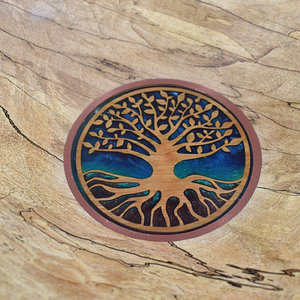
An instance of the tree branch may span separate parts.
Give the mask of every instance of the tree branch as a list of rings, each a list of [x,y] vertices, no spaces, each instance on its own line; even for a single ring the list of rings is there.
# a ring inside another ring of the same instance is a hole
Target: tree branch
[[[174,133],[176,132],[176,131],[185,120],[189,117],[193,116],[197,114],[197,112],[195,112],[192,114],[190,114],[186,116],[184,116],[186,112],[190,109],[193,103],[191,100],[190,102],[188,102],[189,104],[183,112],[184,113],[181,113],[179,120],[176,124],[177,125],[173,125],[172,121],[171,124],[171,126],[172,128],[169,133],[168,136],[170,136]],[[176,110],[177,108],[179,106],[176,106]],[[181,100],[180,104],[182,102]],[[181,118],[183,119],[180,119]]]
[[[215,149],[210,151],[211,152],[192,154],[180,153],[180,160],[178,160],[178,162],[183,160],[187,160],[201,158],[205,157],[210,156],[215,153],[222,149],[222,148],[226,146],[224,145],[221,146]]]
[[[139,147],[143,149],[150,155],[149,151],[150,152],[154,153],[156,151],[154,151],[148,147],[141,143],[137,141],[127,138],[119,137],[113,138],[103,137],[99,137],[100,139],[105,140],[111,141],[114,140],[123,140],[131,143],[134,144]],[[112,148],[118,150],[123,150],[123,148]],[[139,153],[141,152],[133,151]],[[105,150],[103,149],[99,149],[100,150]],[[111,149],[106,149],[109,150],[113,150]],[[97,149],[95,149],[95,150],[99,150]]]
[[[112,118],[111,120],[117,122],[118,122],[122,121],[130,126],[135,130],[138,131],[138,128],[134,125],[136,124],[131,123],[133,122],[129,120],[119,115],[120,116],[116,116],[120,119],[116,119]]]
[[[177,130],[183,123],[186,119],[192,117],[201,113],[201,115],[207,111],[211,109],[211,107],[207,108],[204,108],[201,112],[197,112],[196,110],[191,114],[187,114],[189,115],[185,116],[184,115],[188,109],[190,109],[193,102],[190,102],[190,104],[186,109],[181,115],[181,117],[184,116],[183,118],[177,122],[175,126],[173,124],[172,128],[168,134],[168,138],[169,137],[177,131]],[[221,129],[223,128],[215,127],[203,127],[206,125],[210,123],[211,122],[211,118],[205,123],[197,126],[201,126],[198,128],[207,129]],[[181,135],[185,132],[185,134],[187,133],[185,129],[184,131],[179,135],[183,137],[185,135]],[[188,130],[191,126],[187,128]],[[179,137],[179,139],[177,141],[181,139]],[[189,132],[191,130],[190,128]]]
[[[157,113],[152,103],[153,102],[148,102],[153,110],[154,112],[153,123],[154,121],[154,127],[157,132],[158,129],[158,118]]]
[[[121,129],[119,128],[115,128],[115,132],[120,131],[131,132],[143,139],[144,139],[150,143],[150,144],[154,146],[155,149],[155,145],[153,145],[153,142],[157,144],[157,145],[160,144],[156,141],[150,138],[145,135],[137,128],[133,125],[132,127],[134,127],[133,130],[129,129],[124,129],[126,128]],[[116,119],[112,119],[112,121],[119,121]],[[124,122],[126,123],[130,125],[129,122]],[[126,120],[125,118],[124,120]],[[122,138],[121,136],[120,138]]]
[[[224,130],[229,129],[232,125],[228,127],[228,124],[225,124],[226,122],[224,124],[226,125],[223,127],[210,126],[212,127],[205,126],[211,121],[209,119],[206,123],[202,124],[195,125],[187,127],[187,128],[175,138],[172,140],[174,144],[172,145],[174,145],[181,139],[191,131],[193,131],[197,129],[210,130]]]
[[[181,133],[175,138],[171,141],[175,143],[172,145],[174,145],[186,135],[191,131],[197,129],[213,129],[213,127],[206,127],[204,126],[208,123],[207,122],[201,125],[196,125],[188,127]],[[177,131],[175,130],[172,134]],[[223,128],[219,128],[217,129],[221,129]]]
[[[157,120],[158,122],[166,112],[168,108],[169,104],[170,97],[167,97],[166,100],[166,102],[164,110],[160,115]]]
[[[139,153],[139,155],[147,157],[148,157],[150,156],[139,152],[138,152],[128,149],[96,149],[93,151],[102,152],[111,152],[122,153],[134,155],[136,156],[136,153]]]
[[[170,118],[173,116],[174,112],[175,112],[182,101],[181,99],[181,101],[177,99],[177,101],[176,106],[175,106],[173,111],[172,112],[170,116]]]
[[[222,135],[220,138],[209,140],[211,141],[204,142],[202,141],[206,139],[208,135],[201,139],[201,140],[197,142],[193,142],[189,143],[189,142],[176,145],[173,146],[175,147],[177,151],[178,150],[183,147],[188,146],[192,147],[193,146],[200,146],[212,144],[216,142],[221,140],[226,137],[226,135]]]
[[[152,129],[146,125],[142,116],[142,113],[140,108],[138,105],[138,107],[140,114],[139,114],[135,111],[133,109],[129,108],[127,109],[129,110],[137,116],[144,128],[145,128],[151,132],[152,134],[156,135],[156,134],[155,130]]]

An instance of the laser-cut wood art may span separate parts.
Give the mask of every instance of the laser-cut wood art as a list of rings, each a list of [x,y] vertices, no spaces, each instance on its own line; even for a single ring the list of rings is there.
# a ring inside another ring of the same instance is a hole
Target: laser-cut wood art
[[[238,109],[228,100],[214,92],[195,84],[172,80],[152,80],[127,85],[109,93],[96,101],[82,114],[73,127],[68,139],[65,154],[67,177],[72,190],[82,206],[94,217],[102,223],[118,231],[134,237],[155,240],[174,240],[191,237],[208,232],[226,222],[240,210],[250,198],[259,177],[260,163],[260,155],[257,138],[250,123]]]

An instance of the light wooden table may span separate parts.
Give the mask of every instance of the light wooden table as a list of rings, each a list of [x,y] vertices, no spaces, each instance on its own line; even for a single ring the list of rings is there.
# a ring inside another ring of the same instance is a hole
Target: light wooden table
[[[300,191],[299,187],[300,93],[300,2],[296,0],[268,1],[167,0],[163,1],[70,0],[64,1],[0,0],[0,222],[1,226],[0,247],[0,299],[245,299],[300,299],[300,276],[293,269],[300,269],[299,235]],[[239,106],[252,122],[261,142],[263,158],[263,166],[259,185],[247,206],[229,223],[209,234],[189,240],[173,243],[159,243],[136,240],[113,232],[95,221],[80,207],[68,188],[63,169],[63,149],[68,132],[76,118],[86,106],[103,93],[123,84],[149,78],[173,78],[195,82],[220,92]]]

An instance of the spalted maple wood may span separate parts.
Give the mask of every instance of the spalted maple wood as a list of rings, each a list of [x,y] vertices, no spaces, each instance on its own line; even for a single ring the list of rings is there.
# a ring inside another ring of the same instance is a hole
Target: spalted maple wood
[[[6,0],[0,2],[0,194],[1,250],[0,299],[271,299],[298,299],[300,283],[299,225],[299,110],[300,34],[299,1],[196,1],[192,0],[174,1],[71,0],[61,1]],[[213,232],[198,238],[174,243],[158,243],[133,239],[111,231],[94,220],[79,206],[68,188],[63,169],[63,151],[66,138],[73,123],[85,107],[102,94],[125,83],[150,78],[173,78],[195,82],[219,92],[238,105],[251,121],[259,137],[263,154],[263,169],[258,187],[248,204],[233,220]]]

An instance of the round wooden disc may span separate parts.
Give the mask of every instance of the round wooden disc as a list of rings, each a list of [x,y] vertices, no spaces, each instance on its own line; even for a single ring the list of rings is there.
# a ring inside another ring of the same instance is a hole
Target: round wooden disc
[[[231,102],[220,94],[197,84],[176,80],[147,80],[125,85],[107,93],[92,103],[79,117],[73,126],[66,142],[64,158],[67,180],[74,195],[83,208],[94,218],[109,228],[132,237],[156,241],[172,241],[194,237],[209,232],[227,222],[243,208],[253,193],[258,182],[261,166],[261,153],[258,139],[251,124],[242,112]]]

